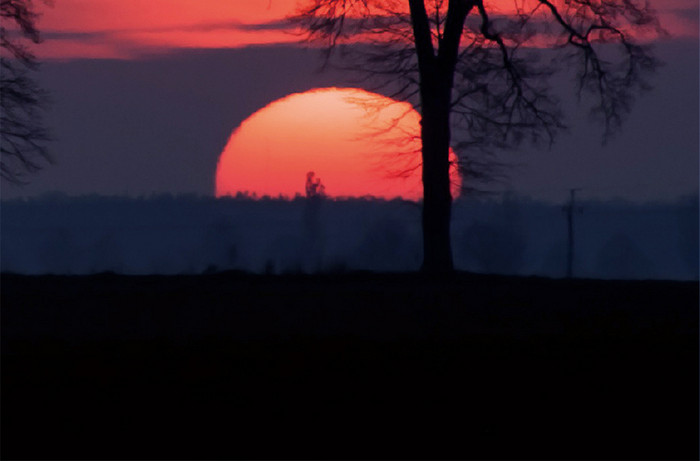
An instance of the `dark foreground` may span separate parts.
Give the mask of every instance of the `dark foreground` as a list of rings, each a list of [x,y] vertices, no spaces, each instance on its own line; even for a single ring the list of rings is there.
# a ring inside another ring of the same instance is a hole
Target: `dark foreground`
[[[415,275],[257,276],[234,273],[204,276],[134,277],[107,275],[84,277],[26,277],[2,274],[2,458],[64,458],[497,458],[698,459],[698,283],[568,281],[460,275],[448,280],[428,280]]]

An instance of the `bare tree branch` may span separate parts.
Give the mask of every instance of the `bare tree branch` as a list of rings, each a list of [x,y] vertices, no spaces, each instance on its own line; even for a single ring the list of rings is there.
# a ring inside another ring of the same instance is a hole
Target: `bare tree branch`
[[[0,17],[3,21],[0,27],[0,91],[0,154],[0,177],[12,183],[19,184],[25,183],[24,177],[26,173],[33,173],[41,169],[44,163],[51,160],[45,144],[49,136],[42,123],[42,107],[46,100],[46,93],[38,86],[31,73],[38,69],[38,63],[30,48],[22,43],[23,39],[35,44],[41,41],[36,25],[37,15],[30,0],[0,0]],[[7,30],[6,24],[14,25],[16,30]]]
[[[555,73],[570,71],[568,64],[575,60],[578,67],[576,92],[582,100],[585,93],[594,96],[591,113],[603,122],[603,140],[608,139],[621,125],[625,115],[630,111],[635,95],[649,88],[645,77],[659,65],[647,46],[637,43],[631,34],[641,30],[663,33],[655,14],[645,0],[535,0],[513,1],[514,14],[490,14],[489,7],[481,0],[450,1],[313,0],[293,18],[306,34],[307,40],[323,42],[328,57],[341,43],[351,45],[343,48],[344,70],[361,71],[361,83],[392,98],[410,101],[419,111],[418,88],[421,76],[426,78],[441,57],[451,56],[446,62],[455,71],[452,97],[453,147],[458,148],[461,157],[473,156],[465,163],[484,164],[472,158],[486,152],[515,147],[523,141],[552,143],[560,131],[566,128],[558,100],[551,92],[549,80]],[[563,59],[543,59],[544,51],[536,41],[546,34],[564,39],[557,44],[556,50],[564,51]],[[617,55],[605,60],[603,54],[612,53],[612,47],[618,47]],[[478,21],[465,22],[473,8]]]
[[[496,151],[515,148],[523,142],[552,144],[560,132],[566,128],[559,100],[552,90],[550,79],[556,73],[566,74],[576,69],[576,94],[592,106],[591,113],[603,124],[603,142],[619,129],[636,96],[650,87],[645,79],[659,64],[642,40],[644,33],[663,34],[654,13],[646,0],[513,0],[511,12],[496,12],[493,5],[508,3],[476,0],[310,0],[292,19],[305,33],[306,40],[323,44],[327,63],[334,51],[341,49],[341,58],[354,57],[347,69],[359,70],[365,84],[371,84],[389,96],[410,102],[421,114],[421,165],[406,165],[404,173],[422,169],[424,192],[423,216],[425,267],[449,269],[452,265],[449,247],[450,196],[449,189],[449,152],[451,148],[458,153],[464,191],[473,192],[482,184],[502,179],[504,165],[497,160]]]

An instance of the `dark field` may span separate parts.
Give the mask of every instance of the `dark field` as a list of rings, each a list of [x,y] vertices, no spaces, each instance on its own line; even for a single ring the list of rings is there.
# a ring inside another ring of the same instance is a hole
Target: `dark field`
[[[112,275],[75,277],[2,275],[2,458],[198,458],[415,458],[698,459],[698,282],[627,282],[496,277],[460,274],[448,279],[428,279],[418,275],[356,274],[304,276],[262,276],[228,273],[214,275],[133,277]]]

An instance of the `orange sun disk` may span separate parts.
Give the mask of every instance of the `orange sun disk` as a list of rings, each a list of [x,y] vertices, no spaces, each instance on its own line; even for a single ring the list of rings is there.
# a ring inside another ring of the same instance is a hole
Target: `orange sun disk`
[[[420,166],[420,116],[410,104],[358,89],[348,88],[325,88],[290,95],[269,104],[246,119],[232,134],[219,159],[216,174],[216,197],[246,193],[256,196],[289,197],[304,195],[307,173],[313,171],[323,184],[326,194],[332,198],[370,196],[387,199],[399,197],[415,201],[422,197]],[[451,172],[454,197],[459,193],[459,176],[455,165]]]

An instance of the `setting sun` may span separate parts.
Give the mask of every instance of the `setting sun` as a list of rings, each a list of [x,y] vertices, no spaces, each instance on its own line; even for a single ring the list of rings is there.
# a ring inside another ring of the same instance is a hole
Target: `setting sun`
[[[216,196],[234,195],[239,192],[271,197],[303,195],[307,173],[313,171],[325,187],[326,194],[331,197],[346,197],[371,196],[389,199],[399,197],[417,201],[422,195],[420,164],[419,115],[408,103],[395,101],[380,95],[357,89],[324,88],[287,96],[270,104],[253,114],[234,131],[220,157],[216,174]],[[459,176],[455,166],[452,171],[453,195],[459,195]]]

